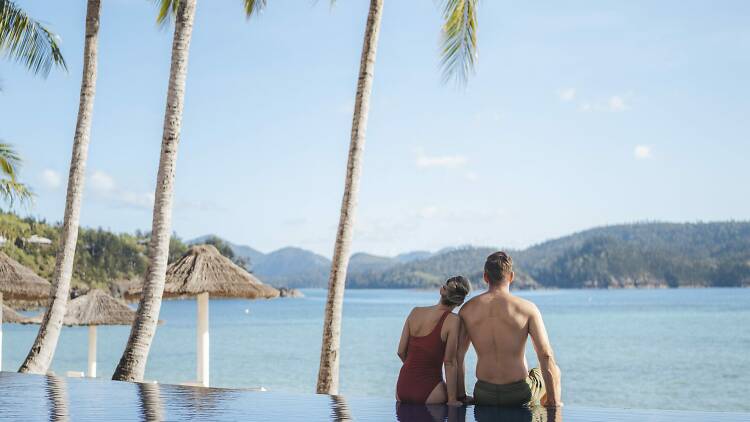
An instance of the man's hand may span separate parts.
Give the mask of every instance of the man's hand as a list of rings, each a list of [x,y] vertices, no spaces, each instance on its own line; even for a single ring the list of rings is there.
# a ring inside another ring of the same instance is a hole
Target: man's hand
[[[559,408],[563,407],[563,403],[561,402],[555,402],[551,400],[549,400],[549,396],[545,393],[543,397],[541,398],[540,403],[541,406],[549,408]]]
[[[459,399],[466,405],[469,405],[474,404],[474,398],[471,396],[469,396],[467,395]]]

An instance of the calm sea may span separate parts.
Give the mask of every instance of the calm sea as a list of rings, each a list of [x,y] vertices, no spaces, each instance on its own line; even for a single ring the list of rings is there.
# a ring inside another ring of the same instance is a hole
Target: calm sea
[[[693,409],[750,411],[747,395],[747,375],[750,371],[750,289],[683,289],[675,290],[570,290],[527,292],[519,293],[537,304],[542,310],[563,375],[564,403],[582,406],[669,409]],[[211,355],[211,386],[232,387],[262,386],[275,391],[309,393],[314,391],[318,364],[325,290],[305,290],[305,298],[262,301],[232,300],[212,300],[210,304]],[[403,320],[413,306],[436,303],[437,292],[390,290],[349,290],[346,295],[342,340],[341,391],[344,395],[392,397],[400,363],[395,353]],[[195,379],[195,301],[164,301],[161,317],[166,323],[158,328],[148,364],[147,377],[167,384]],[[86,328],[64,328],[52,369],[60,375],[69,370],[86,370],[87,334]],[[37,327],[5,325],[4,330],[3,369],[16,370],[33,340]],[[99,372],[106,376],[112,373],[128,335],[129,327],[100,327],[99,332]],[[474,382],[473,369],[475,358],[472,353],[467,361],[469,388]],[[530,364],[537,362],[532,350],[527,351]]]

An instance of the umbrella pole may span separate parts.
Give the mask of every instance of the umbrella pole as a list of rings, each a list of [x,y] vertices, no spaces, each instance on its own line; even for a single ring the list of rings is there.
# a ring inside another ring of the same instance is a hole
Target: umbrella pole
[[[1,291],[0,294],[0,371],[2,371],[2,337],[3,333],[2,329],[3,317],[3,295]]]
[[[88,328],[88,369],[87,376],[90,378],[96,378],[97,361],[96,363],[97,345],[97,327],[94,325],[89,325]]]
[[[208,314],[209,302],[209,292],[198,294],[197,298],[197,380],[200,385],[207,387],[209,386],[209,318]]]

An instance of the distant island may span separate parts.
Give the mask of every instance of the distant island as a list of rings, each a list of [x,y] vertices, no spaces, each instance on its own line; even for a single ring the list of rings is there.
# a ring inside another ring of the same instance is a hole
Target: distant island
[[[702,223],[640,223],[598,227],[549,241],[521,250],[510,250],[516,266],[516,288],[528,289],[549,288],[651,288],[674,287],[750,287],[750,222],[730,222]],[[442,249],[436,252],[414,251],[390,257],[359,253],[352,254],[348,273],[347,288],[430,288],[438,286],[450,275],[464,274],[478,287],[482,282],[482,265],[487,255],[499,248],[491,247],[462,246]],[[191,244],[212,243],[222,253],[266,283],[279,287],[300,288],[326,288],[330,259],[301,248],[287,247],[268,253],[261,252],[251,247],[232,243],[213,234],[186,241],[174,235],[170,249],[170,261],[178,258]],[[74,285],[107,287],[115,283],[140,278],[147,267],[148,233],[122,234],[100,229],[81,228],[73,276]],[[23,219],[8,213],[0,213],[0,234],[6,241],[0,245],[1,250],[47,279],[52,277],[59,225],[27,218]],[[31,244],[22,240],[33,235],[51,239],[52,245]]]

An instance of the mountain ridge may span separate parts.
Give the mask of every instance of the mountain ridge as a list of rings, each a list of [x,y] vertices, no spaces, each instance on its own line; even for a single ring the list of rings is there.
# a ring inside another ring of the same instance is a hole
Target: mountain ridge
[[[673,223],[651,222],[600,226],[545,241],[520,250],[508,250],[514,260],[516,272],[516,288],[582,288],[750,286],[750,222],[728,221],[724,222]],[[486,256],[498,248],[464,245],[442,248],[436,252],[412,251],[389,257],[360,252],[353,254],[350,260],[347,282],[351,288],[417,288],[438,286],[450,275],[464,274],[477,286],[482,284],[482,267]],[[330,259],[301,248],[287,247],[263,255],[258,266],[253,265],[250,269],[263,279],[290,287],[326,287]],[[266,256],[284,255],[283,259],[276,256],[273,261],[266,261]],[[276,265],[293,267],[281,270]]]

